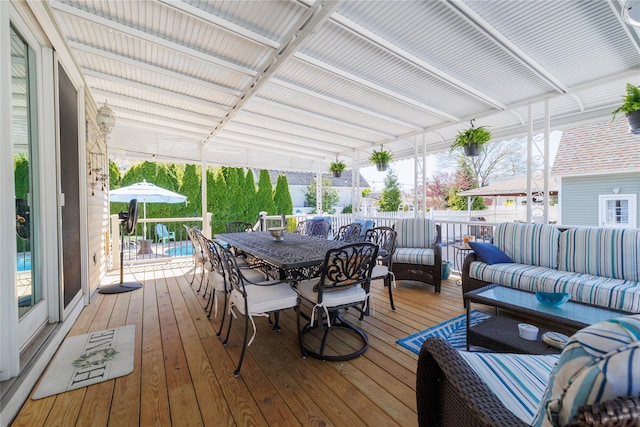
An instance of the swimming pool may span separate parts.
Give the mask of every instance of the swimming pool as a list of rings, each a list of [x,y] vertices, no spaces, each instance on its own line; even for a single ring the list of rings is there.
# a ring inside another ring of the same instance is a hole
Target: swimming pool
[[[165,250],[164,254],[177,257],[182,256],[191,256],[193,253],[193,246],[190,244],[183,244],[185,245],[176,246],[166,250]]]
[[[30,271],[31,269],[31,254],[30,252],[28,253],[18,253],[17,256],[17,271]]]

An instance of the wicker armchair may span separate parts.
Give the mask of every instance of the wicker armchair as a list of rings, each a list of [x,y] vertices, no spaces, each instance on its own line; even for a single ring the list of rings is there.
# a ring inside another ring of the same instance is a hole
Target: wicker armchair
[[[441,287],[442,265],[441,228],[433,220],[418,218],[407,218],[396,221],[394,228],[397,232],[396,243],[396,250],[393,256],[393,264],[391,269],[397,280],[413,280],[433,285],[436,293],[440,293]]]
[[[418,363],[416,389],[419,426],[429,427],[438,426],[493,426],[497,427],[508,426],[527,426],[524,422],[507,409],[457,351],[441,338],[433,337],[426,340],[421,350]],[[581,406],[569,426],[640,426],[640,399],[636,396],[626,396],[589,405]]]

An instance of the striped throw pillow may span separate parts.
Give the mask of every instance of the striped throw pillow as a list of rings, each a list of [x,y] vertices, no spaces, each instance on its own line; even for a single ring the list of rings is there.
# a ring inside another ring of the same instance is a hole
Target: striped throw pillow
[[[567,425],[574,416],[579,406],[613,399],[618,396],[638,395],[640,391],[640,315],[631,315],[594,324],[579,331],[570,338],[550,376],[549,382],[534,422],[533,426],[544,426]]]
[[[553,268],[557,268],[558,260],[559,241],[561,233],[555,226],[544,224],[532,224],[511,222],[498,224],[495,229],[494,238],[494,244],[512,259],[514,263]]]

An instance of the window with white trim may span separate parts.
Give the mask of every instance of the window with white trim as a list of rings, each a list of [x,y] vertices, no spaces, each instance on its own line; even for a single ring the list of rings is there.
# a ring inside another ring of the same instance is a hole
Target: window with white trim
[[[617,227],[626,227],[637,228],[637,194],[612,194],[610,195],[599,195],[599,223],[602,226]]]

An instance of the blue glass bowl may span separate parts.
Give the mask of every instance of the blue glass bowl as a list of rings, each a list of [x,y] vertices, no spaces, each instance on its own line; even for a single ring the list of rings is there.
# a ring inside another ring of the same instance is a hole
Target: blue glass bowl
[[[570,298],[570,294],[561,292],[556,293],[554,292],[549,292],[537,291],[536,296],[537,300],[542,304],[546,306],[553,307],[557,307],[567,302]]]

